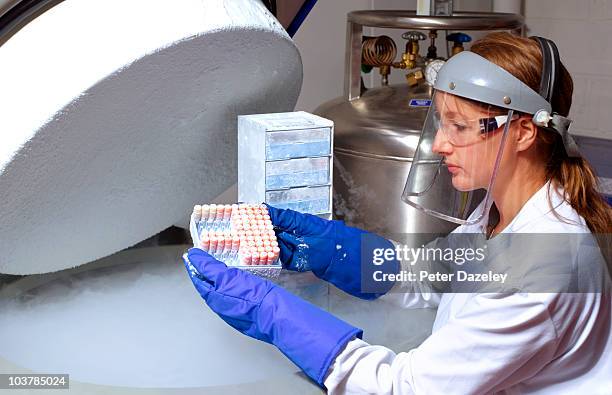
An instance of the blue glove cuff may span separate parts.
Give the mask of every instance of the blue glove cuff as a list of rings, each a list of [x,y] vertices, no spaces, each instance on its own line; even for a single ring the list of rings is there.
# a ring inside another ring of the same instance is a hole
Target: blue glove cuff
[[[373,300],[385,294],[396,284],[391,281],[378,282],[374,280],[374,272],[378,271],[384,274],[396,274],[400,272],[401,266],[398,260],[394,258],[379,265],[373,265],[374,250],[381,250],[394,249],[394,245],[388,240],[375,234],[348,227],[339,221],[336,225],[336,238],[335,255],[328,266],[322,272],[312,271],[316,276],[329,282],[351,295],[367,300]]]
[[[272,343],[285,355],[308,375],[312,379],[322,386],[330,366],[349,341],[355,338],[361,338],[363,334],[362,330],[353,326],[312,304],[301,299],[279,287],[275,287],[266,297],[260,306],[264,310],[271,309],[275,312],[271,314],[260,310],[258,326],[263,332],[272,333]]]

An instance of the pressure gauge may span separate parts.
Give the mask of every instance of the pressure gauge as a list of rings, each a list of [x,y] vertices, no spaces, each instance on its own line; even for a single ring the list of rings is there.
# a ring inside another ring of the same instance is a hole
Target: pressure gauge
[[[445,62],[446,61],[437,59],[432,61],[428,63],[425,69],[425,76],[426,80],[429,85],[433,86],[436,80],[438,72],[445,63]]]

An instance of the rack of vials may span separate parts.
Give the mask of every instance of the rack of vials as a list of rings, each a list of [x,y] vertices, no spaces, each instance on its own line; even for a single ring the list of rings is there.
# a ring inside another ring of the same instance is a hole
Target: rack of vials
[[[191,218],[190,230],[194,246],[203,249],[217,259],[230,266],[238,267],[264,277],[273,278],[277,277],[281,269],[279,258],[280,250],[267,207],[262,204],[218,204],[195,205]]]
[[[290,209],[305,213],[315,214],[328,219],[332,217],[333,121],[305,112],[296,112],[246,115],[238,116],[238,198],[240,202],[254,203],[265,202],[277,208]]]

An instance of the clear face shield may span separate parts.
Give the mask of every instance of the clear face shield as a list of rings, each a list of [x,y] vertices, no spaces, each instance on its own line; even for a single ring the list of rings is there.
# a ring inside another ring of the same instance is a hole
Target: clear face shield
[[[507,138],[512,124],[519,117],[513,111],[473,101],[440,91],[435,91],[402,196],[402,200],[421,211],[439,218],[459,224],[472,225],[482,223],[485,227],[492,204],[492,192]]]

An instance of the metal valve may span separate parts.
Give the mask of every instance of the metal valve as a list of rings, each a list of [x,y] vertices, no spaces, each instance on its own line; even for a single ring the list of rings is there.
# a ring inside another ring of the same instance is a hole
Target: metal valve
[[[408,40],[406,44],[405,51],[402,55],[402,60],[394,66],[403,69],[414,69],[417,65],[417,60],[419,57],[420,48],[419,47],[419,41],[424,41],[427,37],[425,34],[419,31],[409,31],[402,34],[402,39]]]
[[[471,42],[472,38],[468,35],[464,33],[454,33],[447,36],[447,41],[455,43],[454,44],[452,50],[452,56],[456,55],[456,54],[461,52],[464,51],[464,43]]]
[[[424,33],[417,31],[409,31],[402,34],[402,38],[406,40],[413,41],[421,41],[426,39],[427,37]]]

